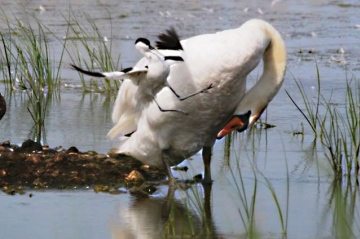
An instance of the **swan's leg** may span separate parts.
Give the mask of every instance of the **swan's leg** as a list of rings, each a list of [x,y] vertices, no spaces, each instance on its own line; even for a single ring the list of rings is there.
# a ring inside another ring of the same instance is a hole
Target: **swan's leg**
[[[169,186],[172,187],[176,186],[176,180],[172,173],[170,166],[169,159],[170,161],[170,159],[167,152],[165,151],[163,151],[162,159],[164,167],[165,167],[166,171],[166,173],[168,177]]]
[[[210,184],[212,183],[211,174],[211,167],[210,167],[212,152],[212,147],[206,146],[204,146],[202,152],[203,159],[204,165],[204,178],[202,182],[204,184]]]
[[[205,218],[203,218],[203,228],[206,228],[207,231],[211,233],[213,233],[214,227],[215,229],[214,224],[212,216],[211,205],[211,195],[212,185],[211,183],[205,184],[204,182],[203,186],[204,192],[204,206]]]
[[[211,84],[207,87],[198,91],[187,96],[182,97],[176,93],[174,89],[167,83],[167,85],[169,88],[175,95],[180,101],[182,101],[189,98],[201,93],[207,93],[209,89],[213,88],[213,85]]]
[[[187,115],[189,114],[181,110],[173,110],[169,109],[171,110],[167,109],[163,109],[158,103],[154,97],[154,100],[158,107],[161,112],[174,112],[181,113]]]
[[[168,190],[166,198],[166,202],[163,206],[162,209],[162,219],[166,221],[167,219],[168,221],[171,211],[172,207],[171,206],[173,205],[174,195],[176,188],[174,187],[169,187]]]

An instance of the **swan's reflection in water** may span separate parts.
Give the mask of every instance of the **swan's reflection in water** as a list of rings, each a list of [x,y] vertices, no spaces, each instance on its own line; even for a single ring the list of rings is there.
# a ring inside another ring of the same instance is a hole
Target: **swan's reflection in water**
[[[163,197],[135,198],[130,207],[119,208],[120,225],[114,225],[113,231],[113,238],[120,239],[135,239],[180,238],[221,238],[216,234],[211,213],[211,185],[194,185],[185,191],[175,190],[168,188],[167,195]]]

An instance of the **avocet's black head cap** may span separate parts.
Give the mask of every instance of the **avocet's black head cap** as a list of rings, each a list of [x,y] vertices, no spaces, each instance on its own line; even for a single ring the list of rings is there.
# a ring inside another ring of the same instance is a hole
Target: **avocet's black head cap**
[[[152,49],[154,48],[150,45],[150,41],[148,39],[144,38],[139,38],[135,41],[135,45],[140,42],[146,45],[151,49]]]

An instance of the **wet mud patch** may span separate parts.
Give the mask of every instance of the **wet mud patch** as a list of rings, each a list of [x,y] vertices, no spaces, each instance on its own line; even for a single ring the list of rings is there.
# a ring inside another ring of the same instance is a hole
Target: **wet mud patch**
[[[60,150],[49,148],[31,140],[26,140],[21,146],[13,145],[8,141],[0,144],[0,185],[3,191],[9,194],[21,193],[25,188],[38,189],[62,189],[85,188],[94,188],[95,191],[105,191],[110,192],[114,189],[121,187],[129,187],[140,181],[149,181],[162,180],[166,176],[164,172],[155,167],[144,165],[139,161],[126,155],[112,154],[108,155],[96,153],[95,151],[82,152],[75,147]]]

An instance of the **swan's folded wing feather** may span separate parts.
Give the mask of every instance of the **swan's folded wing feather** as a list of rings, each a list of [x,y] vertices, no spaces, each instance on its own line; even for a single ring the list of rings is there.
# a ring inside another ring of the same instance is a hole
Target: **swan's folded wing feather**
[[[136,103],[135,100],[135,94],[137,90],[138,87],[136,85],[135,86],[131,80],[124,80],[122,83],[117,95],[117,97],[114,104],[112,115],[112,120],[114,124],[117,124],[120,118],[125,112],[130,110],[131,109],[135,110]]]

